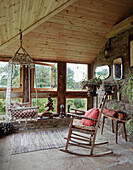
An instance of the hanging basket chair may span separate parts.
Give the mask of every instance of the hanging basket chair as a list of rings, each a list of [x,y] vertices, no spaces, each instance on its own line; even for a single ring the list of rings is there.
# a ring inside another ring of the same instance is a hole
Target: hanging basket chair
[[[22,46],[22,33],[20,30],[20,46],[18,50],[17,50],[15,54],[9,62],[8,65],[8,75],[7,84],[6,101],[6,111],[5,120],[6,122],[10,122],[11,119],[17,120],[17,119],[21,120],[22,119],[33,119],[37,120],[38,114],[38,105],[37,88],[37,84],[36,87],[36,100],[37,106],[35,107],[30,107],[30,81],[27,82],[29,82],[29,102],[25,103],[20,103],[11,101],[11,95],[12,79],[13,69],[13,65],[20,65],[20,67],[24,66],[27,68],[28,66],[28,79],[30,80],[30,69],[35,68],[35,65],[33,61],[30,56]],[[36,75],[35,77],[35,84],[36,82]]]

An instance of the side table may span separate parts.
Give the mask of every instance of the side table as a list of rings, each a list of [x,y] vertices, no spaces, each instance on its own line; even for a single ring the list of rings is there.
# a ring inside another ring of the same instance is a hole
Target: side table
[[[121,120],[117,118],[105,115],[106,114],[101,115],[103,116],[103,121],[102,125],[101,134],[103,134],[103,130],[105,122],[105,118],[108,118],[112,120],[112,131],[114,134],[114,120],[115,122],[115,128],[116,142],[117,144],[118,139],[117,141],[118,135],[118,124],[121,123],[123,124],[124,135],[126,142],[127,140],[127,138],[125,126],[126,120]]]

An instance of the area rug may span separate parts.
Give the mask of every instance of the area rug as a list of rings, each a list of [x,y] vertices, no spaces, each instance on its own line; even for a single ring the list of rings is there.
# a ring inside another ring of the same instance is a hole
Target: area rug
[[[12,138],[12,145],[11,154],[15,155],[16,154],[31,152],[36,151],[49,149],[56,148],[64,147],[66,142],[64,138],[65,137],[67,136],[68,130],[69,129],[60,129],[58,130],[40,131],[36,132],[24,133],[14,134]]]

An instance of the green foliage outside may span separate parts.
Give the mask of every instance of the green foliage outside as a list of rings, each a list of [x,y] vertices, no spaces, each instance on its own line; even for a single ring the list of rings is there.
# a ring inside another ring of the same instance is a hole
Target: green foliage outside
[[[96,73],[96,77],[101,77],[99,78],[104,79],[108,77],[109,76],[109,72],[108,69],[104,69],[101,71],[97,71]]]
[[[6,108],[4,107],[6,104],[6,99],[0,99],[0,115],[5,115],[6,111]]]
[[[51,68],[50,66],[40,65],[36,64],[36,72],[37,86],[38,88],[42,88],[51,87]],[[81,82],[75,82],[74,77],[74,71],[70,70],[72,69],[68,67],[67,70],[67,89],[71,90],[76,88],[75,87],[77,86],[79,90],[81,90],[80,83]],[[79,109],[86,110],[86,99],[67,99],[66,106],[69,105],[72,107]],[[8,66],[8,62],[6,66],[5,64],[3,68],[1,63],[0,68],[0,86],[2,87],[6,87],[7,85],[7,80]],[[20,85],[20,66],[15,66],[17,67],[13,67],[13,72],[12,87],[19,87]],[[39,98],[38,101],[39,109],[39,113],[41,113],[45,110],[47,110],[47,108],[45,108],[45,103],[47,103],[47,98]],[[53,64],[53,88],[56,89],[57,89],[57,63]],[[6,100],[4,99],[0,99],[0,114],[5,114],[6,112],[4,105],[6,104]],[[56,98],[52,98],[53,100],[53,106],[54,108],[53,113],[56,112]],[[33,106],[36,106],[36,99],[32,99],[32,102]],[[21,99],[13,99],[11,100],[16,100],[21,103]]]
[[[50,72],[51,67],[47,66],[41,65],[36,64],[35,67],[36,73],[37,87],[38,88],[50,88],[51,86],[50,87],[51,83],[51,74],[50,76],[51,70]]]
[[[57,64],[53,64],[53,89],[57,89]]]
[[[13,66],[13,70],[12,83],[12,87],[15,88],[19,88],[20,86],[20,67],[18,64],[17,66]]]
[[[66,84],[67,88],[66,86],[67,90],[75,89],[74,88],[74,82],[75,84],[74,77],[74,71],[70,70],[72,69],[68,67],[67,70],[67,86]]]
[[[67,73],[66,77],[67,75],[66,82],[66,90],[71,91],[82,91],[80,83],[82,80],[87,78],[87,65],[81,64],[76,64],[68,63],[67,66]]]
[[[51,66],[42,65],[36,64],[35,66],[36,74],[37,88],[51,88]],[[53,64],[53,88],[57,88],[57,64]]]
[[[3,106],[6,106],[6,99],[0,99],[0,115],[5,115],[6,112],[6,108]],[[19,98],[15,98],[17,99],[11,99],[17,101],[20,103],[21,103],[21,99]]]
[[[7,87],[7,81],[8,67],[8,63],[6,62],[0,62],[0,87]],[[13,66],[13,70],[12,81],[12,86],[13,88],[17,88],[20,87],[20,67],[18,64],[17,66]]]
[[[48,99],[46,98],[39,98],[38,101],[38,107],[39,105],[38,113],[43,113],[43,111],[48,109],[48,107],[45,108],[45,104],[47,103]],[[53,102],[53,104],[54,110],[50,112],[55,113],[56,113],[56,98],[52,98]],[[32,99],[32,104],[33,106],[37,106],[36,101],[36,99]]]
[[[86,111],[87,108],[87,104],[86,99],[78,98],[74,98],[76,99],[67,99],[66,102],[66,108],[69,104],[70,106],[70,108],[74,108],[79,109]]]
[[[8,67],[8,63],[2,62],[0,62],[0,87],[6,87],[7,85],[7,79]]]

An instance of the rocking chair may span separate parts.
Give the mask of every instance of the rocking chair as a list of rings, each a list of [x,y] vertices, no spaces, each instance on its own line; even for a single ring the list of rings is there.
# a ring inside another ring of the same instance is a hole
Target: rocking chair
[[[93,157],[106,155],[111,154],[114,152],[110,150],[111,151],[102,152],[104,153],[93,154],[94,147],[97,145],[101,145],[109,143],[107,141],[99,143],[97,143],[95,142],[98,129],[102,112],[107,96],[107,93],[105,93],[103,97],[102,101],[99,107],[99,109],[93,108],[95,109],[90,109],[88,112],[80,111],[80,113],[82,112],[86,114],[84,116],[75,114],[80,110],[74,109],[76,113],[67,113],[67,115],[71,116],[71,120],[69,129],[68,136],[69,137],[65,138],[67,140],[66,144],[65,149],[60,149],[61,151],[72,154],[80,156],[86,156]],[[71,145],[80,147],[91,150],[89,154],[84,154],[72,152],[73,151],[68,150],[68,146]],[[77,119],[82,119],[81,121]],[[87,136],[84,135],[88,134],[87,135]],[[89,133],[89,137],[88,135]]]

